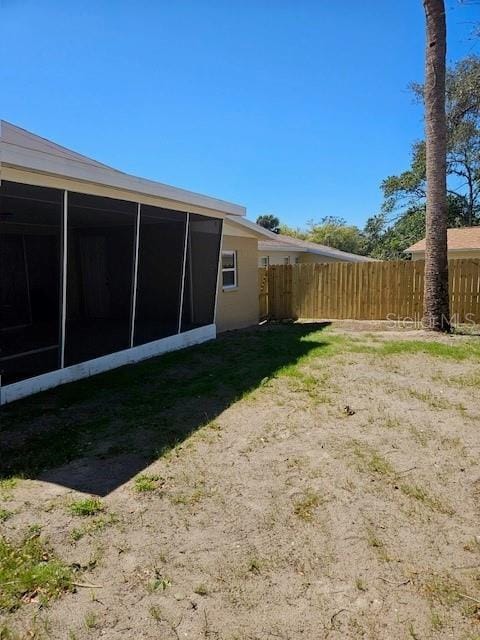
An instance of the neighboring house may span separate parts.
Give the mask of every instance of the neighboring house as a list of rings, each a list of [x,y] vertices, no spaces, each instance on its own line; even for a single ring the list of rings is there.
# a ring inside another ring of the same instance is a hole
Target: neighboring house
[[[480,258],[480,226],[477,227],[451,228],[447,230],[448,259],[471,258]],[[424,260],[425,256],[426,241],[423,239],[406,249],[404,253],[410,253],[413,260]]]
[[[0,125],[0,404],[64,383],[165,352],[214,338],[221,331],[258,323],[258,291],[257,242],[262,235],[254,225],[243,222],[244,207],[123,173],[1,120]]]
[[[342,251],[323,245],[302,240],[295,238],[273,234],[269,234],[271,237],[267,240],[260,240],[258,244],[258,263],[259,267],[264,267],[272,265],[284,265],[302,263],[323,263],[340,261],[349,262],[362,262],[373,261],[372,258]]]

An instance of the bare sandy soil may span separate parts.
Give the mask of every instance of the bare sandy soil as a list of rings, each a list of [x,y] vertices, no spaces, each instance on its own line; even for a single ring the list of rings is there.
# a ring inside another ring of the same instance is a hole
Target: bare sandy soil
[[[178,400],[167,412],[169,422],[184,421],[194,409],[204,411],[205,423],[177,445],[144,462],[138,441],[129,442],[129,450],[116,451],[112,432],[95,454],[82,448],[70,462],[2,488],[0,506],[10,514],[0,526],[7,539],[18,540],[29,530],[49,541],[59,559],[78,568],[74,589],[42,607],[34,595],[0,618],[0,638],[104,639],[181,639],[256,640],[439,639],[478,640],[480,636],[480,359],[468,350],[476,337],[437,338],[420,333],[360,332],[346,325],[302,337],[333,345],[315,351],[260,381],[256,387],[212,416],[210,395]],[[92,469],[115,481],[100,493],[104,512],[91,516],[72,515],[68,507],[72,501],[84,497]],[[30,400],[25,426],[39,420],[52,395]],[[19,421],[9,427],[3,418],[4,442],[18,438]],[[88,401],[70,404],[64,411],[73,415],[88,410]],[[171,365],[179,375],[197,365],[194,360]],[[445,351],[422,352],[421,342],[445,345]],[[149,474],[147,491],[138,491],[138,474]],[[241,333],[222,338],[235,341],[241,346]],[[416,346],[403,349],[402,344],[414,341]]]

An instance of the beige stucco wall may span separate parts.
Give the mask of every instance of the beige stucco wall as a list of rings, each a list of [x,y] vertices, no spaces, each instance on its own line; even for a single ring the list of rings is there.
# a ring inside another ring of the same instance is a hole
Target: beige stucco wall
[[[300,252],[271,252],[271,253],[259,251],[258,254],[258,266],[262,268],[261,259],[263,257],[269,257],[269,265],[284,265],[284,258],[288,257],[290,260],[289,264],[296,264],[296,258],[300,256]]]
[[[448,257],[450,260],[455,259],[459,259],[480,258],[480,249],[469,249],[471,250],[459,251],[452,251],[448,252]],[[412,252],[412,260],[425,260],[425,254],[424,250],[419,252]]]
[[[338,262],[338,259],[329,257],[321,255],[310,253],[300,253],[300,263],[323,263]]]
[[[223,239],[222,250],[237,251],[237,288],[223,291],[221,273],[219,280],[216,323],[218,332],[245,327],[258,324],[259,318],[258,273],[258,242],[257,238],[251,238],[238,236],[224,235]]]
[[[292,265],[297,262],[302,263],[325,263],[338,261],[337,259],[315,254],[303,252],[271,252],[271,253],[259,251],[258,254],[258,267],[264,266],[261,263],[261,257],[269,257],[269,265],[284,265],[284,257],[289,257]]]

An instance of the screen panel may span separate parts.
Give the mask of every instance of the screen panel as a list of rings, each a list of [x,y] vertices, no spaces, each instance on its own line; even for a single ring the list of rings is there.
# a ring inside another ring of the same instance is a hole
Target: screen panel
[[[60,344],[61,233],[62,229],[63,191],[53,189],[2,181],[0,188],[0,370],[2,385],[8,384],[59,368]]]
[[[141,209],[135,322],[134,345],[142,344],[178,333],[184,252],[186,220],[186,213],[142,205]]]
[[[67,277],[67,290],[65,367],[128,348],[130,344],[133,268],[137,204],[129,202],[69,192],[68,202]]]
[[[182,318],[182,332],[213,323],[214,317],[219,254],[221,241],[222,220],[203,216],[196,214],[190,214],[189,224],[184,295]]]

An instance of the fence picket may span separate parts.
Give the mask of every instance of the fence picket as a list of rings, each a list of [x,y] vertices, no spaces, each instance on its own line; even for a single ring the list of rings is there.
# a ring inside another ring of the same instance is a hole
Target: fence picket
[[[336,262],[321,264],[310,263],[290,265],[277,265],[259,269],[259,311],[261,320],[267,318],[280,320],[285,318],[383,320],[393,317],[397,319],[413,318],[417,322],[421,320],[423,311],[424,261],[394,261],[388,262],[344,263]],[[449,260],[449,284],[451,313],[458,322],[474,321],[480,324],[480,259]]]

